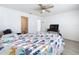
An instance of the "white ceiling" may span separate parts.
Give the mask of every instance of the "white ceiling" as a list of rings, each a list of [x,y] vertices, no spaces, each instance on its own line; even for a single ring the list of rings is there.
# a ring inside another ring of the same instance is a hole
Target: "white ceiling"
[[[6,7],[9,8],[18,10],[24,12],[37,15],[41,16],[45,15],[43,16],[47,15],[48,16],[49,15],[56,14],[60,13],[74,10],[78,10],[79,8],[79,4],[54,4],[53,3],[54,7],[48,10],[52,11],[49,13],[47,12],[40,14],[40,11],[36,9],[41,8],[37,5],[39,4],[0,4],[0,6]]]

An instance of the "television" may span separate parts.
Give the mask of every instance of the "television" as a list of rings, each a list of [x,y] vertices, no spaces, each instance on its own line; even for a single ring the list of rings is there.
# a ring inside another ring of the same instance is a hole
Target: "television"
[[[59,24],[50,24],[50,29],[49,27],[48,31],[53,31],[58,32],[59,30]]]

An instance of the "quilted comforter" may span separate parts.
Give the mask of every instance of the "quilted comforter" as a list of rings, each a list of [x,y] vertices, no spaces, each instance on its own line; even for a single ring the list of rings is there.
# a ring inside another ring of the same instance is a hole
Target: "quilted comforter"
[[[0,55],[58,55],[62,53],[64,49],[64,41],[63,37],[58,34],[59,33],[46,33],[40,32],[42,33],[31,33],[18,35],[14,34],[11,34],[2,36],[1,41],[3,43],[0,43],[1,47],[0,45]]]

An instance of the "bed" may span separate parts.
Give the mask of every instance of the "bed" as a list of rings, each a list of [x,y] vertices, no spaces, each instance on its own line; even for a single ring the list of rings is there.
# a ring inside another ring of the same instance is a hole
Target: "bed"
[[[59,55],[63,52],[64,48],[64,40],[62,36],[61,36],[57,33],[53,33],[39,32],[40,33],[36,32],[38,33],[32,33],[17,35],[18,34],[13,34],[3,35],[0,42],[0,55]]]

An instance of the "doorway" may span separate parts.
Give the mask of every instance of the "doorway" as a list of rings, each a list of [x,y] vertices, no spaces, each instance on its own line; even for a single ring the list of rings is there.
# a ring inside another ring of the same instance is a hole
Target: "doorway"
[[[24,34],[28,33],[28,17],[24,16],[21,16],[21,33]]]

